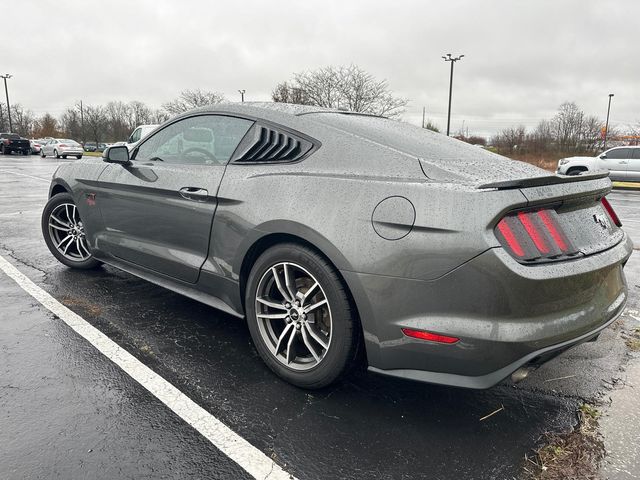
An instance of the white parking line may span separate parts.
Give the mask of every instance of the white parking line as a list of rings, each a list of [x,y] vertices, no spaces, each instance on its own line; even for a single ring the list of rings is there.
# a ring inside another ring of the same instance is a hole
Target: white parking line
[[[24,290],[91,344],[190,425],[206,438],[218,449],[256,479],[294,479],[266,455],[233,431],[166,380],[157,374],[81,317],[63,305],[23,274],[2,256],[0,256],[0,269]]]
[[[11,170],[0,169],[0,172],[8,173],[10,174],[22,176],[27,177],[41,181],[49,183],[51,182],[51,180],[26,174],[10,171]]]

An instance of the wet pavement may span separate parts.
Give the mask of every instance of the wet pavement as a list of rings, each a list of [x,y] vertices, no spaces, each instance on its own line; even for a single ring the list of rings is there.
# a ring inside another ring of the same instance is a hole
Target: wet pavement
[[[393,380],[358,371],[333,388],[310,393],[281,382],[262,363],[252,345],[245,322],[107,266],[92,272],[73,271],[59,264],[44,247],[38,220],[48,192],[48,183],[58,161],[36,157],[0,156],[0,254],[53,296],[111,338],[299,479],[365,478],[508,479],[521,475],[524,453],[529,453],[544,432],[569,430],[576,422],[575,407],[584,399],[595,399],[621,376],[620,367],[628,357],[621,334],[634,320],[627,315],[596,342],[582,345],[546,365],[516,386],[505,384],[487,391],[469,391]],[[62,322],[42,307],[0,272],[0,434],[0,478],[246,478],[247,474]],[[631,235],[640,242],[640,192],[615,192],[609,197]],[[640,263],[634,254],[627,267],[633,308],[637,308],[640,279]],[[499,409],[498,413],[482,421],[484,416]]]

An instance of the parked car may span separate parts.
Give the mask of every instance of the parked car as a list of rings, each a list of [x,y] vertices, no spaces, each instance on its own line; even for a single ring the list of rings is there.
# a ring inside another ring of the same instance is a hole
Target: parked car
[[[557,173],[569,175],[578,175],[585,172],[602,171],[608,171],[612,180],[627,181],[640,181],[640,146],[624,146],[609,149],[596,157],[578,156],[560,159],[558,163]]]
[[[41,152],[41,148],[43,144],[44,143],[37,139],[31,139],[33,140],[29,140],[30,144],[30,153],[33,154],[38,154]]]
[[[84,146],[83,147],[85,152],[95,152],[97,149],[97,144],[94,142],[85,142]]]
[[[78,159],[82,158],[84,151],[81,144],[71,139],[52,139],[42,146],[41,151],[41,155],[43,158],[47,156],[52,156],[65,159],[69,156],[74,156]]]
[[[127,146],[131,149],[142,139],[155,130],[159,126],[156,124],[151,124],[147,125],[141,125],[135,128],[127,141]]]
[[[232,104],[192,111],[168,121],[134,147],[112,146],[104,157],[61,166],[54,175],[42,217],[43,238],[54,257],[67,266],[86,270],[106,263],[244,319],[260,357],[277,375],[298,386],[317,389],[338,379],[356,360],[363,345],[370,370],[389,376],[473,388],[487,388],[510,376],[519,380],[537,366],[573,346],[594,339],[622,313],[628,297],[623,268],[632,251],[632,243],[606,198],[612,186],[605,173],[576,176],[559,176],[406,123],[370,115],[283,104]]]
[[[14,152],[17,152],[23,155],[28,155],[30,152],[30,145],[29,140],[21,137],[17,134],[13,133],[0,133],[0,153],[4,155],[8,155]]]

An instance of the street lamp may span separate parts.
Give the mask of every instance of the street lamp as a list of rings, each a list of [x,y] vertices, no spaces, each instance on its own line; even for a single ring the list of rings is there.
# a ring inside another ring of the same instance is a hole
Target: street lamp
[[[611,102],[612,98],[615,94],[611,93],[607,96],[609,97],[608,101],[608,105],[606,121],[604,136],[603,150],[606,150],[606,147],[608,132],[609,119]]]
[[[453,79],[454,63],[462,59],[465,55],[461,55],[454,57],[449,53],[442,57],[446,62],[451,62],[450,77],[449,100],[448,108],[447,129],[447,136],[449,136],[450,132],[451,102],[452,104],[452,85]]]
[[[0,75],[0,77],[4,79],[4,83],[6,96],[7,109],[9,122],[9,131],[11,134],[12,130],[12,126],[11,113],[9,99],[7,84],[7,79],[12,78],[12,75],[8,74],[4,74],[6,75]]]
[[[241,89],[237,91],[241,94],[241,102],[244,103],[244,96],[246,91],[245,89]]]

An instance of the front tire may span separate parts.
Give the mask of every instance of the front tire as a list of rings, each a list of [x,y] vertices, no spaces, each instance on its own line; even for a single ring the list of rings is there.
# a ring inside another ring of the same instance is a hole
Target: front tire
[[[263,253],[254,264],[248,279],[245,300],[245,307],[249,329],[258,353],[273,372],[290,383],[303,388],[316,389],[329,385],[341,377],[355,361],[359,340],[359,324],[345,288],[334,267],[323,257],[309,248],[291,243],[274,246]]]
[[[82,158],[82,155],[76,155],[76,157],[78,160]]]
[[[101,263],[92,256],[84,231],[84,225],[71,195],[65,192],[53,196],[47,203],[43,211],[41,222],[41,227],[45,242],[50,251],[60,262],[69,267],[80,269],[90,269],[98,267]]]

